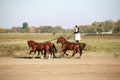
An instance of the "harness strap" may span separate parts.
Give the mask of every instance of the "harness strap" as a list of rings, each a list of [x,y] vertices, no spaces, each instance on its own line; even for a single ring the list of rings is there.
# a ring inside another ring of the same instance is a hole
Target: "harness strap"
[[[58,39],[58,37],[50,40],[47,41],[52,41]]]
[[[67,39],[68,40],[73,36],[73,32]]]
[[[55,38],[50,40],[48,40],[48,41],[52,41],[58,39],[60,37]],[[67,39],[68,40],[73,36],[73,32]],[[46,41],[46,42],[47,42],[47,41]]]

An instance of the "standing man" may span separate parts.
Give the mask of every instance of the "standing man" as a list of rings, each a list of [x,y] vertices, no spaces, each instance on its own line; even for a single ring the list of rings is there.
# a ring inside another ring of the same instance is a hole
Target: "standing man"
[[[76,25],[75,26],[75,33],[74,31],[75,37],[75,42],[78,43],[79,43],[79,42],[81,39],[79,27]]]

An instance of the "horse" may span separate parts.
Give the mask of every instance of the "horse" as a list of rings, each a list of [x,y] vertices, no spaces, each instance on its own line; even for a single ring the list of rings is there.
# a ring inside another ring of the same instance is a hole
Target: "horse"
[[[81,58],[82,53],[82,49],[83,51],[86,45],[85,43],[76,43],[67,41],[64,37],[60,37],[57,39],[57,43],[61,43],[62,44],[62,48],[61,51],[62,51],[61,55],[64,56],[64,54],[69,55],[65,52],[68,50],[73,50],[73,53],[71,57],[73,57],[78,51],[80,55],[79,58]]]
[[[30,56],[33,51],[34,53],[34,57],[32,58],[35,58],[35,54],[37,50],[38,52],[38,57],[41,51],[42,57],[43,59],[43,54],[45,58],[47,52],[49,55],[49,59],[51,54],[52,56],[52,53],[55,58],[55,52],[57,52],[57,50],[54,44],[50,42],[38,43],[32,40],[28,40],[30,41],[27,41],[29,48],[33,48],[32,49],[30,52]],[[43,53],[44,50],[44,55]]]
[[[30,53],[29,52],[30,56],[33,51],[35,56],[36,51],[36,47],[38,43],[32,40],[28,40],[30,41],[27,41],[28,47],[31,48]],[[43,51],[41,49],[41,53],[43,56]],[[39,50],[38,53],[40,52]],[[39,58],[39,53],[38,56]],[[31,55],[31,57],[32,57],[32,56]]]
[[[54,59],[56,57],[55,54],[56,52],[57,54],[57,50],[55,44],[49,41],[47,41],[43,43],[49,45],[50,49],[50,51],[49,49],[50,53],[54,53],[53,54]],[[44,58],[46,55],[46,50],[44,53]]]

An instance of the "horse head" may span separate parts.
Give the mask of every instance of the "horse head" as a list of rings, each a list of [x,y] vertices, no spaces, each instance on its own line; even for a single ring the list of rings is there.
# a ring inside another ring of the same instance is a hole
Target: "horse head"
[[[36,44],[36,42],[32,40],[28,40],[30,41],[27,41],[27,43],[30,49],[32,46],[32,45]]]
[[[67,41],[64,37],[60,37],[57,39],[57,43],[61,43],[60,42],[63,44],[67,42]]]

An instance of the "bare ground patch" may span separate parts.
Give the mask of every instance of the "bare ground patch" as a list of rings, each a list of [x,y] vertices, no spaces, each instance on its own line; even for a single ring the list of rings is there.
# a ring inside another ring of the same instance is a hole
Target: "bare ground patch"
[[[63,59],[65,58],[59,59],[32,59],[14,58],[8,58],[2,57],[4,58],[0,58],[0,80],[120,80],[120,58],[91,58],[73,59]]]

